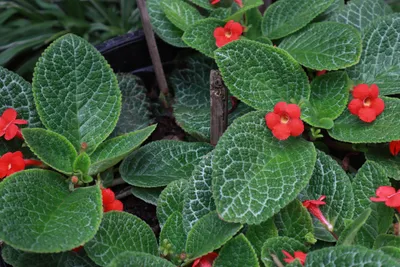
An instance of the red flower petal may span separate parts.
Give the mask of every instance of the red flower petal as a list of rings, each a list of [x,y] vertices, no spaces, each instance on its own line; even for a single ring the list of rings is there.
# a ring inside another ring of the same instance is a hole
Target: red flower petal
[[[17,133],[19,130],[18,126],[15,125],[15,124],[11,124],[6,128],[5,133],[5,137],[4,137],[7,141],[13,139],[17,134]]]
[[[291,132],[290,129],[287,124],[277,124],[272,130],[273,135],[278,139],[281,140],[287,140],[285,139],[289,138]]]
[[[274,113],[275,113],[279,115],[283,115],[283,113],[286,113],[287,103],[285,102],[279,102],[275,105],[274,109]]]
[[[360,84],[356,86],[355,86],[352,92],[353,97],[356,98],[363,100],[369,96],[370,94],[369,86],[366,84]]]
[[[112,204],[110,203],[114,202],[115,198],[115,194],[114,193],[111,189],[107,188],[106,189],[102,189],[101,191],[102,195],[102,201],[103,205]]]
[[[271,112],[267,114],[266,114],[265,118],[267,127],[271,130],[278,124],[280,124],[280,116],[275,113]]]
[[[394,141],[390,142],[389,147],[389,149],[391,153],[393,156],[397,156],[400,151],[400,140],[396,140],[398,141]]]
[[[214,37],[217,38],[221,37],[225,37],[225,29],[222,27],[217,27],[214,31]]]
[[[377,98],[379,95],[379,88],[376,84],[372,84],[370,87],[369,92],[369,96],[373,99]]]
[[[111,210],[119,211],[123,211],[123,204],[122,202],[118,200],[114,200],[112,203],[105,205],[104,205],[103,210],[104,212],[113,211]]]
[[[361,108],[359,111],[358,115],[361,120],[368,123],[373,122],[376,118],[376,111],[374,109],[370,108]]]
[[[287,114],[291,117],[289,118],[296,119],[300,118],[301,112],[300,107],[298,105],[294,104],[288,104],[286,108],[286,110]]]
[[[376,196],[381,197],[387,198],[388,197],[396,193],[396,189],[394,187],[390,186],[380,186],[376,191]]]
[[[8,167],[9,163],[5,162],[4,162],[0,160],[0,179],[2,179],[7,176],[8,171]]]
[[[220,0],[212,0],[211,3],[213,5],[214,5],[220,2]]]
[[[371,101],[371,105],[370,107],[375,110],[376,114],[376,116],[380,115],[384,110],[385,106],[384,101],[380,98],[376,98]]]
[[[17,119],[12,122],[15,124],[19,124],[20,125],[29,123],[26,121],[28,120]]]
[[[233,0],[240,6],[238,7],[243,7],[243,5],[242,0]]]
[[[282,252],[285,256],[286,258],[284,260],[286,263],[290,263],[294,261],[295,260],[293,256],[288,252],[284,250],[282,250]]]
[[[5,110],[2,115],[2,118],[9,122],[11,122],[15,120],[17,116],[17,112],[13,108],[9,108]]]
[[[398,193],[392,196],[385,202],[386,206],[391,207],[400,207],[400,193]]]
[[[192,267],[212,267],[212,265],[214,261],[218,256],[218,254],[214,252],[210,252],[212,253],[208,253],[208,254],[196,259],[193,264]]]
[[[230,32],[231,32],[233,36],[240,36],[243,32],[243,27],[240,23],[236,22],[235,23],[232,19],[230,22],[228,22],[227,26],[229,27]],[[229,24],[229,26],[228,25]]]
[[[291,119],[288,124],[292,136],[298,136],[302,134],[304,130],[304,122],[299,119]]]
[[[348,106],[348,108],[351,114],[356,115],[358,115],[359,110],[363,107],[363,101],[359,99],[354,99],[352,100],[351,100]]]

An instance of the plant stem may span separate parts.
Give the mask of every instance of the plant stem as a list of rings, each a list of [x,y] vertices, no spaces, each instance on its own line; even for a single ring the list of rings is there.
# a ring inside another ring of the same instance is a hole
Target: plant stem
[[[153,65],[158,85],[161,92],[160,95],[160,100],[164,103],[164,107],[168,107],[168,103],[167,103],[166,99],[169,93],[169,91],[162,64],[158,49],[155,38],[150,21],[150,18],[146,7],[145,0],[137,0],[137,5],[139,9],[141,17],[144,32],[147,43],[148,48]]]
[[[112,187],[123,184],[127,183],[121,178],[116,178],[118,179],[114,179],[111,186]]]
[[[284,266],[279,259],[275,254],[270,254],[272,258],[274,263],[275,263],[276,266],[280,267],[284,267]]]
[[[132,195],[131,191],[132,187],[130,186],[121,191],[121,193],[120,193],[116,196],[116,200],[117,199],[119,200],[129,196]]]
[[[225,85],[221,76],[220,72],[216,70],[212,70],[210,74],[210,88],[211,110],[211,123],[210,128],[211,134],[210,143],[215,146],[220,138],[223,134],[227,128],[228,116],[228,91]]]

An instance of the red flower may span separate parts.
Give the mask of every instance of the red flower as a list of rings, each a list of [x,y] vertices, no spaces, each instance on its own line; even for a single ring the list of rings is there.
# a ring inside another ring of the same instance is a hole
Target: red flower
[[[240,37],[243,32],[243,26],[239,23],[232,20],[231,20],[223,27],[219,27],[214,30],[214,36],[216,40],[216,43],[217,47],[221,47],[225,45],[230,42],[240,39]]]
[[[287,257],[283,260],[287,263],[290,263],[296,260],[297,259],[299,259],[300,263],[304,266],[306,259],[307,254],[300,251],[295,251],[294,254],[294,258],[291,254],[284,250],[282,250],[282,253]]]
[[[103,211],[106,212],[114,210],[117,211],[123,211],[123,203],[119,200],[114,200],[112,203],[104,205],[103,207]]]
[[[212,253],[208,253],[208,254],[196,259],[193,263],[192,267],[212,267],[212,265],[214,261],[218,256],[218,254],[214,252],[210,252]]]
[[[327,70],[321,70],[323,71],[318,71],[316,72],[316,76],[321,76],[327,73]]]
[[[16,125],[27,124],[27,120],[17,119],[17,112],[13,108],[9,108],[5,110],[0,118],[0,137],[4,136],[6,140],[10,140],[14,138],[16,136],[22,139],[22,135],[20,130],[18,126]]]
[[[380,186],[376,191],[376,196],[378,197],[370,197],[370,200],[374,202],[385,202],[385,205],[389,207],[396,208],[400,208],[400,191],[399,189],[396,193],[396,189],[390,186]]]
[[[367,84],[361,84],[356,86],[355,86],[352,92],[354,99],[349,103],[348,107],[350,112],[354,115],[358,116],[362,121],[370,123],[375,120],[377,116],[381,114],[384,110],[385,106],[384,101],[379,97],[379,89],[376,84],[372,84],[369,88]]]
[[[0,179],[2,179],[13,174],[13,173],[24,170],[25,168],[25,162],[23,158],[23,154],[19,151],[13,153],[9,152],[0,157]]]
[[[327,204],[323,201],[323,200],[327,197],[323,195],[317,200],[307,200],[302,202],[303,206],[307,208],[309,212],[317,218],[322,224],[326,226],[329,231],[332,232],[333,228],[333,227],[324,216],[321,211],[319,207],[319,206]]]
[[[298,136],[302,134],[304,130],[304,124],[300,119],[301,111],[298,105],[294,104],[288,104],[284,102],[280,102],[275,105],[273,112],[268,113],[265,117],[266,123],[268,127],[272,132],[274,136],[280,140],[284,140],[291,136]]]
[[[400,140],[396,140],[398,141],[391,141],[389,145],[389,148],[390,152],[393,156],[397,156],[400,151]]]
[[[102,201],[103,205],[111,204],[115,199],[115,195],[113,191],[111,189],[107,188],[103,189],[102,188],[101,194],[102,192]]]
[[[242,0],[233,0],[240,6],[238,7],[243,7],[243,5]],[[214,5],[220,2],[220,0],[211,0],[211,4]]]

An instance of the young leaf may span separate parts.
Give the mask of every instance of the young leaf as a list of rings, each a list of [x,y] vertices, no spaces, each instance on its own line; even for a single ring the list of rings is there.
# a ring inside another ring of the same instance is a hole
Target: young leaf
[[[19,172],[9,177],[0,184],[0,215],[0,225],[0,239],[17,249],[38,253],[54,253],[73,249],[92,239],[98,230],[102,216],[101,193],[98,186],[93,186],[76,189],[71,193],[63,175],[50,171],[35,169]]]
[[[169,20],[163,11],[160,4],[160,0],[147,0],[146,2],[151,24],[152,24],[154,32],[163,40],[168,43],[174,46],[179,47],[188,47],[182,40],[183,31],[178,28],[171,22]]]
[[[28,121],[29,127],[42,127],[39,116],[37,113],[33,97],[32,89],[30,84],[21,77],[14,73],[0,66],[0,114],[2,114],[4,110],[10,107],[15,109],[18,114],[18,118],[24,119]]]
[[[202,156],[206,154],[212,150],[212,146],[205,143],[193,143],[165,140],[153,142],[135,151],[125,158],[120,167],[121,177],[129,184],[140,187],[159,187],[167,185],[171,182],[176,180],[183,179],[187,180],[190,176],[194,168],[200,161]]]
[[[250,106],[262,110],[272,110],[277,102],[282,101],[299,103],[303,99],[308,99],[310,94],[310,88],[307,76],[301,66],[284,50],[268,45],[262,44],[258,42],[246,40],[241,40],[230,43],[219,49],[215,53],[216,62],[231,93]]]
[[[112,260],[108,267],[134,266],[143,266],[165,267],[175,267],[175,265],[168,261],[160,257],[155,256],[147,253],[139,252],[134,252],[128,251],[130,252],[124,252],[120,254]]]
[[[238,266],[255,267],[259,267],[259,263],[255,252],[251,244],[243,234],[239,234],[238,236],[233,238],[224,245],[219,254],[219,255],[213,264],[213,267],[227,267]]]
[[[323,22],[311,24],[300,31],[284,39],[279,46],[281,48],[289,52],[289,54],[301,64],[309,68],[319,70],[337,70],[352,66],[358,63],[361,55],[361,36],[357,30],[350,26],[334,22]]]
[[[377,20],[369,25],[364,31],[363,36],[363,50],[361,56],[360,63],[346,70],[348,72],[349,76],[356,84],[363,83],[371,84],[375,83],[379,86],[381,94],[386,95],[396,94],[400,93],[400,88],[398,85],[400,81],[400,15],[399,13]]]
[[[158,199],[160,195],[164,188],[148,188],[132,187],[131,191],[134,196],[146,202],[147,203],[157,206]]]
[[[94,238],[84,245],[85,250],[90,258],[97,264],[101,266],[107,266],[118,254],[128,251],[148,253],[154,255],[158,255],[157,242],[156,237],[151,229],[147,224],[137,217],[128,213],[115,211],[104,213],[104,216],[99,229]]]
[[[183,208],[184,194],[187,185],[187,181],[182,179],[182,180],[173,181],[162,191],[158,199],[157,204],[157,216],[161,229],[165,223],[170,216],[175,212],[182,213]]]
[[[307,233],[313,235],[313,225],[311,217],[309,213],[299,200],[296,199],[290,203],[278,213],[274,217],[275,224],[279,232],[279,236],[287,236],[297,240],[304,243],[308,241],[306,238]]]
[[[92,163],[90,167],[89,174],[93,175],[103,171],[115,165],[125,157],[141,145],[151,134],[155,129],[157,125],[153,125],[140,130],[130,133],[113,138],[106,141],[97,147],[97,148],[90,157]]]
[[[380,234],[376,239],[373,248],[376,249],[386,246],[400,247],[400,237],[398,236],[391,235],[387,234]]]
[[[184,31],[193,24],[199,20],[203,19],[203,17],[197,9],[191,5],[182,0],[162,0],[161,5],[164,12],[167,17],[175,26]]]
[[[262,261],[266,267],[270,267],[275,266],[273,260],[272,255],[275,255],[281,262],[285,262],[282,260],[286,257],[282,252],[283,249],[292,255],[296,251],[301,251],[305,253],[308,251],[307,247],[298,241],[294,239],[287,237],[274,237],[266,240],[262,248],[261,257]]]
[[[263,34],[272,40],[279,39],[297,31],[305,26],[313,20],[317,16],[323,12],[332,4],[334,0],[305,0],[301,1],[293,0],[280,0],[271,5],[265,12],[262,25]]]
[[[212,58],[214,57],[214,52],[217,48],[215,38],[213,34],[215,29],[218,27],[224,27],[226,23],[221,20],[213,18],[208,18],[206,19],[200,20],[190,26],[185,32],[182,38],[185,43],[191,47]]]
[[[88,147],[87,153],[92,152],[113,130],[119,117],[121,106],[121,96],[116,77],[107,62],[95,48],[83,39],[72,34],[68,34],[58,39],[46,49],[36,66],[33,81],[33,90],[38,112],[43,123],[48,129],[63,135],[79,150],[82,143],[87,143]]]
[[[90,164],[91,163],[90,158],[87,154],[87,153],[84,152],[80,154],[79,155],[75,160],[73,164],[73,168],[74,172],[80,172],[84,175],[87,175],[89,170]]]
[[[278,236],[278,231],[276,226],[275,226],[273,218],[270,219],[259,224],[257,225],[249,225],[246,234],[247,239],[249,240],[258,256],[260,259],[263,245],[267,239]]]
[[[360,120],[357,116],[353,115],[347,110],[336,120],[333,128],[328,131],[329,135],[333,138],[340,141],[352,143],[382,143],[400,139],[400,125],[396,122],[400,116],[400,100],[394,98],[382,97],[385,103],[385,109],[383,113],[379,115],[375,121],[371,123],[366,123]]]
[[[186,246],[186,253],[188,254],[188,258],[193,259],[197,258],[215,250],[219,248],[232,238],[242,227],[242,225],[233,223],[229,223],[221,220],[216,212],[214,211],[203,217],[199,220],[195,224],[188,234]]]
[[[397,261],[386,255],[383,252],[369,249],[359,246],[340,246],[336,247],[331,247],[313,251],[308,254],[306,260],[306,267],[310,267],[329,266],[333,267],[354,266],[384,266],[399,267],[400,265]]]
[[[339,71],[337,72],[331,72],[315,78],[311,84],[311,94],[309,102],[305,105],[302,106],[302,119],[312,126],[320,128],[332,128],[334,123],[333,120],[337,118],[345,109],[348,101],[349,90],[351,86],[351,82],[345,72]],[[330,125],[325,124],[329,122]],[[330,126],[332,127],[325,127]]]
[[[351,223],[344,229],[340,236],[338,240],[337,245],[351,245],[355,243],[356,236],[358,233],[362,228],[370,216],[372,211],[369,207],[368,209],[367,209],[363,212]]]
[[[210,10],[215,10],[215,6],[213,6],[209,0],[188,0],[191,2],[205,9]]]
[[[367,149],[369,150],[365,153],[366,158],[376,163],[385,169],[387,175],[391,178],[396,180],[400,180],[400,157],[396,157],[391,154],[389,148],[387,144],[383,144],[385,145],[375,147],[371,147]]]
[[[265,124],[265,112],[258,111],[250,113],[236,120],[228,129],[221,138],[214,152],[213,165],[213,195],[218,212],[223,219],[227,221],[254,224],[258,224],[270,218],[297,197],[298,193],[306,186],[309,181],[316,158],[314,146],[310,143],[300,138],[291,138],[283,142],[275,138]]]
[[[22,131],[25,141],[31,150],[46,164],[58,171],[70,175],[73,173],[73,165],[77,157],[77,153],[73,145],[63,136],[57,133],[52,131],[39,128],[27,128]]]

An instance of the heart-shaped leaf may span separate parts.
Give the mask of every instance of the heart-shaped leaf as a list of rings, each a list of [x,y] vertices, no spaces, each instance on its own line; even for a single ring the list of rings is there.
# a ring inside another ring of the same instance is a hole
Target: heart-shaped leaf
[[[262,248],[266,240],[273,237],[277,237],[278,235],[278,230],[274,223],[274,222],[273,218],[270,219],[257,225],[249,225],[246,234],[247,239],[251,242],[252,245],[258,256],[259,257],[261,257],[261,254]]]
[[[292,255],[296,251],[301,251],[305,253],[308,251],[308,248],[303,244],[295,239],[287,237],[274,237],[267,239],[262,248],[261,257],[262,261],[266,267],[270,267],[275,266],[273,260],[272,255],[275,255],[281,262],[285,262],[283,260],[286,256],[282,252],[283,249]]]
[[[141,252],[123,252],[113,259],[111,263],[107,266],[110,267],[133,266],[144,266],[165,267],[176,267],[175,265],[168,261],[162,258],[149,254]]]
[[[307,76],[301,66],[284,50],[268,45],[253,41],[245,40],[241,40],[230,43],[219,49],[215,53],[215,58],[224,80],[231,93],[250,106],[262,110],[272,110],[276,103],[280,101],[299,103],[301,99],[308,99],[310,95],[310,88]]]
[[[306,186],[310,178],[316,157],[314,146],[310,143],[300,138],[291,138],[283,142],[275,138],[265,124],[265,112],[258,111],[250,113],[236,120],[228,129],[221,138],[214,152],[213,165],[213,194],[218,213],[226,221],[254,224],[258,224],[270,218],[280,210],[296,198],[298,193]]]
[[[389,177],[394,179],[396,180],[400,180],[400,157],[393,156],[390,152],[389,148],[387,144],[383,144],[385,145],[380,145],[376,147],[372,147],[368,148],[368,150],[365,154],[366,158],[378,164],[382,167],[383,167]]]
[[[162,0],[161,5],[164,12],[167,17],[175,26],[184,31],[193,24],[197,21],[204,18],[196,8],[182,0]]]
[[[356,236],[358,233],[362,228],[367,221],[371,214],[372,210],[369,208],[363,211],[354,221],[347,226],[346,227],[341,234],[338,240],[337,245],[351,245],[355,243]]]
[[[101,194],[99,186],[93,186],[75,189],[73,193],[69,191],[69,186],[62,175],[51,171],[35,169],[19,172],[9,177],[0,184],[0,223],[0,239],[13,247],[26,251],[40,253],[52,253],[70,250],[83,244],[93,238],[99,227],[102,215]]]
[[[113,131],[119,117],[121,106],[121,95],[115,75],[106,61],[98,51],[85,40],[72,34],[67,34],[57,40],[46,49],[36,66],[33,81],[33,91],[38,112],[43,123],[47,128],[64,136],[79,150],[82,143],[87,143],[89,154]]]
[[[176,181],[171,182],[161,193],[158,199],[157,204],[157,216],[161,229],[169,217],[175,212],[182,213],[184,201],[184,196],[187,184],[186,180],[181,179]]]

